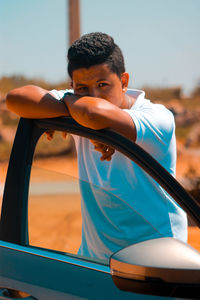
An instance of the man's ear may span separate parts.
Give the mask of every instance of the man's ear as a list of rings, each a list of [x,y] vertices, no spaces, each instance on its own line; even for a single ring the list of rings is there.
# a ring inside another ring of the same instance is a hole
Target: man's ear
[[[121,76],[122,88],[123,92],[126,92],[128,87],[129,79],[129,74],[126,72],[122,73]]]
[[[70,86],[73,90],[73,80],[71,80],[70,82]]]

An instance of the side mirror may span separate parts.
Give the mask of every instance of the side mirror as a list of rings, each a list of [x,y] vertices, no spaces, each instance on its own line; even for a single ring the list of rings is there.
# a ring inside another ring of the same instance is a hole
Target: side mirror
[[[163,296],[178,297],[200,299],[200,253],[187,244],[173,238],[159,238],[157,239],[149,240],[129,246],[113,254],[110,259],[110,267],[113,280],[117,287],[123,290],[139,293]]]

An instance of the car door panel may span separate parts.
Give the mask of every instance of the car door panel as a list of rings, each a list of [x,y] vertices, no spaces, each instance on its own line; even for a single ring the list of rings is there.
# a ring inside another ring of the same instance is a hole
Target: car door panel
[[[0,285],[5,288],[9,288],[23,291],[28,293],[37,299],[121,299],[135,299],[153,299],[152,296],[142,295],[135,295],[132,293],[120,291],[114,284],[111,276],[109,267],[69,257],[68,255],[64,255],[45,250],[34,248],[21,246],[17,246],[11,243],[1,242],[0,245]]]

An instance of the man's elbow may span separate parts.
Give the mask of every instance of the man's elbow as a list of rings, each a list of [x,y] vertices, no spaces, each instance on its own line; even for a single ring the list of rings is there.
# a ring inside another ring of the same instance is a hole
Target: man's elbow
[[[23,117],[26,117],[26,114],[27,110],[31,110],[32,106],[31,106],[33,102],[38,102],[37,98],[36,100],[35,101],[36,96],[34,95],[36,94],[38,99],[42,97],[39,88],[35,86],[28,85],[26,86],[20,87],[12,90],[9,92],[8,93],[6,97],[6,104],[8,109],[13,112]]]
[[[9,91],[6,97],[6,104],[7,108],[11,111],[16,112],[16,109],[19,104],[19,98],[20,98],[18,89],[14,89],[14,90]]]

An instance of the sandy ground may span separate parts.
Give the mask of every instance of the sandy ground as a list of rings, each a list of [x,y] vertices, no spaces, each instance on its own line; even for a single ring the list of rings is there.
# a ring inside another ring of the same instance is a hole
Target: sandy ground
[[[29,241],[31,245],[52,249],[71,253],[76,254],[79,248],[81,241],[81,218],[80,199],[79,195],[60,195],[56,196],[30,197],[29,202]]]
[[[195,176],[199,176],[200,178],[200,149],[196,150],[191,148],[192,149],[186,149],[179,146],[177,161],[176,172],[176,177],[178,178],[188,176],[194,177]]]
[[[72,195],[36,196],[31,196],[29,200],[29,232],[30,244],[41,247],[73,253],[76,253],[81,242],[81,220],[80,197],[77,193]],[[31,177],[32,182],[52,181],[53,182],[65,180],[75,180],[78,176],[76,158],[60,158],[46,159],[35,161]],[[196,157],[186,156],[181,155],[177,165],[177,176],[183,176],[193,168],[200,174],[200,163]],[[200,251],[200,230],[195,227],[189,227],[189,244],[191,245]],[[7,163],[0,163],[0,184],[4,184],[7,168]],[[55,172],[50,172],[47,170],[52,170]]]

